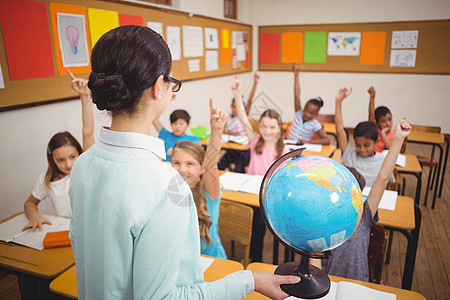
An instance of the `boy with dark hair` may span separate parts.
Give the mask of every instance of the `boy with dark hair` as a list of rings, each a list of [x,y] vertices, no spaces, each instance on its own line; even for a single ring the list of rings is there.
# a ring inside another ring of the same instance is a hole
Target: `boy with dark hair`
[[[389,149],[392,142],[394,136],[394,132],[391,128],[393,123],[392,118],[392,113],[388,108],[384,106],[380,106],[375,109],[375,96],[376,92],[374,87],[372,86],[367,90],[370,96],[369,105],[369,122],[373,122],[378,128],[378,132],[379,140],[375,147],[375,152],[381,152],[386,149]]]
[[[159,137],[165,141],[166,161],[171,161],[172,147],[178,142],[184,140],[189,140],[201,144],[199,138],[195,136],[187,135],[186,131],[189,126],[190,122],[190,115],[184,110],[179,109],[172,112],[170,119],[171,125],[173,132],[170,132],[163,127],[159,120],[152,121],[155,128],[159,133]]]
[[[354,131],[355,148],[349,145],[343,124],[342,109],[342,101],[351,94],[352,89],[343,88],[339,90],[338,94],[336,95],[335,118],[337,138],[339,146],[342,151],[342,160],[346,166],[355,168],[365,179],[367,186],[372,186],[379,172],[385,157],[381,153],[375,152],[374,148],[378,141],[378,133],[376,125],[371,122],[362,122],[357,125]],[[389,181],[391,183],[396,182],[392,175]]]

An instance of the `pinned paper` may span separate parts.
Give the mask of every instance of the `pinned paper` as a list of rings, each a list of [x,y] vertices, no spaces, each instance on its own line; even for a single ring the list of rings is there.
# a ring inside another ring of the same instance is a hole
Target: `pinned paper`
[[[205,40],[205,48],[208,49],[218,49],[219,47],[218,29],[214,28],[204,28]]]
[[[259,59],[261,63],[278,63],[280,60],[280,34],[276,33],[262,33],[260,36]]]
[[[330,56],[359,56],[360,50],[361,36],[361,32],[328,32],[328,49],[327,54]]]
[[[126,14],[120,13],[119,16],[119,22],[120,26],[129,25],[134,25],[143,26],[143,17],[141,16]]]
[[[51,20],[52,24],[53,36],[56,45],[55,51],[58,73],[61,76],[67,75],[66,66],[70,66],[72,74],[81,74],[90,73],[91,69],[89,60],[90,54],[90,39],[88,30],[87,13],[87,8],[83,6],[79,6],[49,2]],[[74,26],[78,31],[78,40],[76,43],[76,55],[72,51],[72,47],[69,43],[68,37],[65,29],[70,26]]]
[[[90,31],[91,41],[91,45],[93,48],[95,44],[102,35],[110,30],[115,28],[119,26],[119,21],[118,12],[114,11],[99,9],[92,8],[88,8],[89,27]]]
[[[305,32],[304,41],[304,63],[326,63],[326,58],[327,32]]]
[[[362,35],[361,45],[360,64],[363,65],[383,65],[384,63],[385,46],[386,38],[386,32],[363,32]]]
[[[3,76],[1,65],[0,66],[0,89],[4,89],[5,87]]]
[[[200,59],[192,59],[188,61],[188,68],[189,72],[199,72],[200,70]]]
[[[230,48],[230,30],[228,29],[221,29],[222,44],[222,48],[226,49]]]
[[[236,52],[237,60],[240,61],[244,61],[246,60],[246,56],[245,45],[243,44],[238,44],[236,48]]]
[[[299,63],[303,62],[303,32],[287,32],[282,34],[282,48],[281,61],[284,63],[291,63],[295,62]]]
[[[203,42],[203,28],[196,26],[182,26],[183,34],[183,57],[200,57],[204,55],[203,51],[204,47]]]
[[[229,48],[221,48],[220,51],[220,64],[223,65],[227,65],[231,64],[231,49]]]
[[[391,48],[395,49],[398,48],[417,48],[418,38],[418,31],[416,30],[410,30],[408,31],[393,31],[392,34],[392,39]]]
[[[214,71],[219,69],[219,64],[218,59],[219,61],[218,51],[214,50],[208,50],[210,51],[205,51],[205,70],[208,71]]]
[[[47,16],[47,12],[46,3],[27,0],[17,0],[13,1],[0,1],[0,19],[10,76],[10,80],[16,80],[47,77],[54,77],[54,71],[52,47]]]
[[[163,23],[159,22],[154,22],[148,21],[147,23],[147,27],[151,28],[153,30],[158,33],[162,36],[164,37],[163,32]]]
[[[177,61],[181,59],[181,31],[180,27],[174,26],[167,26],[166,29],[166,42],[171,52],[172,58],[173,61]]]
[[[391,50],[390,62],[390,66],[393,67],[415,67],[416,55],[416,50]]]

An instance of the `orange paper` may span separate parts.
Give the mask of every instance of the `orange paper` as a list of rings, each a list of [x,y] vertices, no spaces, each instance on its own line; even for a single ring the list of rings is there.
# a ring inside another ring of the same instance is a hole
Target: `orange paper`
[[[57,19],[57,13],[61,13],[83,15],[85,16],[85,28],[88,28],[87,8],[83,6],[78,6],[65,4],[53,3],[49,3],[52,26],[53,32],[53,36],[55,43],[55,50],[58,72],[60,76],[68,75],[67,72],[63,66],[62,58],[62,54],[59,45],[60,44],[58,32]],[[91,68],[90,63],[88,66],[76,67],[71,67],[70,69],[73,74],[83,74],[91,72]],[[91,48],[90,45],[89,31],[87,29],[85,33],[87,39],[88,49],[89,53]]]
[[[386,32],[362,32],[361,44],[360,63],[362,65],[384,65],[384,59],[386,36]]]
[[[231,48],[221,48],[220,51],[220,64],[222,65],[231,64]]]
[[[141,16],[127,14],[119,13],[119,24],[120,26],[129,25],[134,25],[143,26],[143,17]]]
[[[295,62],[299,63],[303,62],[303,32],[287,32],[282,34],[282,46],[281,61],[284,63],[291,63]]]

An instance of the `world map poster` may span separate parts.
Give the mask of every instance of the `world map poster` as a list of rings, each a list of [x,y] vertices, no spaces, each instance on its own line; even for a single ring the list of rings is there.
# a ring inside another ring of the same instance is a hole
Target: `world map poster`
[[[327,54],[330,56],[359,56],[360,52],[361,36],[361,32],[328,32],[328,49]]]

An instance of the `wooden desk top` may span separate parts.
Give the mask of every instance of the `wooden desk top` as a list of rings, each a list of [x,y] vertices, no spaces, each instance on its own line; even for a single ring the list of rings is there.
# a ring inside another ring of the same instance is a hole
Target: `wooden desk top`
[[[407,138],[408,141],[422,142],[426,143],[435,144],[441,144],[445,142],[444,136],[442,133],[438,133],[428,132],[422,131],[412,130],[410,134]]]
[[[77,287],[76,274],[76,270],[75,266],[73,266],[50,283],[50,291],[62,296],[72,299],[78,299]],[[244,270],[244,268],[242,264],[236,261],[214,258],[214,261],[204,273],[204,278],[206,282],[211,282],[223,278],[229,274],[237,271]]]
[[[416,292],[377,284],[355,280],[329,275],[331,281],[338,282],[343,281],[347,281],[355,283],[380,291],[395,294],[398,300],[425,300],[426,298],[420,294]],[[273,273],[277,266],[268,264],[260,263],[250,263],[246,269],[255,272],[266,272]],[[245,299],[269,299],[257,292],[252,292],[254,293],[249,294]]]
[[[225,143],[221,143],[221,148],[223,149],[227,149],[244,151],[249,149],[249,147],[250,146],[237,143],[232,142],[229,142]],[[208,144],[208,140],[205,139],[200,141],[203,146],[207,146]]]
[[[409,230],[413,230],[415,227],[414,201],[412,198],[404,196],[398,196],[397,198],[395,210],[393,211],[378,209],[379,219],[379,223],[384,226],[400,229]]]
[[[419,161],[418,160],[417,156],[410,154],[404,154],[406,157],[406,166],[404,167],[398,166],[398,165],[394,168],[396,168],[398,172],[418,173],[420,173],[422,172],[422,168]]]
[[[319,155],[329,157],[331,157],[335,150],[336,150],[336,146],[334,145],[323,145],[322,147],[322,151],[320,152],[316,152],[308,151],[306,150],[301,153],[304,155]]]
[[[38,250],[15,244],[1,244],[0,246],[0,268],[9,270],[45,279],[50,279],[54,278],[75,264],[75,262],[71,246],[40,250]],[[0,223],[4,222],[19,214],[19,213],[0,221]]]
[[[336,128],[335,123],[332,123],[320,122],[322,125],[325,132],[333,134],[336,134]]]

